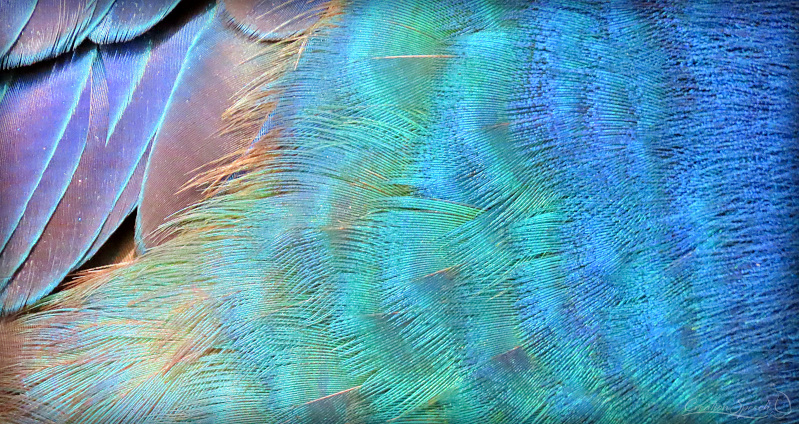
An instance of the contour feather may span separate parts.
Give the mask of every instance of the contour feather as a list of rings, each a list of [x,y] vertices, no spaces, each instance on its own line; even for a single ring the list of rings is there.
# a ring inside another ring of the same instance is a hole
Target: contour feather
[[[796,11],[783,3],[678,5],[581,2],[441,2],[361,0],[348,3],[295,40],[263,46],[265,74],[228,112],[229,122],[267,121],[240,158],[198,180],[213,185],[201,202],[166,224],[173,236],[128,264],[97,271],[1,323],[0,416],[9,420],[200,422],[359,422],[638,423],[735,421],[741,417],[694,413],[705,405],[774,407],[767,417],[796,420],[783,400],[797,397],[796,386],[797,233],[795,104]]]

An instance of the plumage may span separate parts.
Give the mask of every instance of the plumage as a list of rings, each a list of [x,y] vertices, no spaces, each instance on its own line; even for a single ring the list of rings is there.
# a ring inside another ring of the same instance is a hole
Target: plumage
[[[40,293],[47,293],[83,255],[96,236],[96,232],[113,204],[113,197],[119,185],[118,165],[124,166],[125,150],[116,146],[109,147],[104,141],[108,130],[109,88],[105,73],[105,66],[99,54],[95,52],[83,96],[88,96],[89,113],[82,125],[87,125],[88,131],[85,135],[85,147],[70,182],[44,230],[23,264],[16,271],[9,284],[0,296],[6,310],[16,310],[28,303],[28,299],[41,297]],[[91,209],[80,206],[84,198],[91,198],[97,207]]]
[[[70,1],[56,0],[37,0],[33,11],[21,31],[15,36],[11,35],[16,31],[11,32],[4,36],[14,40],[12,45],[0,60],[0,69],[6,69],[30,64],[54,57],[74,49],[88,36],[89,31],[97,25],[113,4],[115,0],[74,0]],[[19,5],[28,5],[32,2],[22,0]]]
[[[96,253],[100,250],[125,219],[130,215],[138,205],[145,170],[150,151],[151,144],[146,151],[141,156],[127,184],[117,198],[112,210],[108,215],[100,230],[99,234],[78,265],[80,265],[94,257]]]
[[[0,330],[0,422],[210,422],[592,423],[737,422],[741,418],[799,422],[789,403],[799,397],[797,324],[799,229],[796,56],[799,50],[797,9],[787,3],[543,2],[334,0],[327,3],[232,1],[178,7],[162,21],[131,41],[99,47],[89,42],[55,61],[7,71],[0,106],[0,183],[31,187],[25,191],[3,191],[1,221],[14,241],[16,224],[47,216],[44,199],[81,191],[74,183],[101,173],[110,181],[98,201],[59,203],[47,226],[69,227],[69,217],[94,216],[93,237],[56,244],[39,239],[33,248],[35,263],[64,264],[56,277],[30,278],[14,290],[46,289],[5,305]],[[129,241],[110,266],[85,272],[42,299],[66,273],[92,256],[134,207],[139,255],[131,260]],[[71,162],[61,153],[73,122],[85,122],[86,144],[69,187],[47,172]],[[25,112],[34,106],[50,113],[53,131],[43,131]],[[6,168],[7,158],[24,151],[31,159]]]
[[[221,115],[233,104],[234,96],[256,77],[263,64],[263,59],[255,56],[260,46],[226,26],[214,9],[210,18],[198,32],[187,55],[170,97],[165,115],[156,136],[144,179],[141,211],[138,215],[137,235],[142,241],[144,248],[155,246],[161,239],[156,230],[174,214],[202,199],[201,191],[193,189],[186,189],[186,185],[197,175],[208,171],[210,166],[224,165],[219,160],[227,157],[249,144],[255,135],[254,131],[246,137],[233,137],[224,133],[225,125]]]
[[[327,2],[322,0],[224,0],[220,5],[223,15],[227,17],[230,23],[245,34],[254,36],[259,39],[276,41],[291,36],[300,34],[320,18],[325,11]]]
[[[144,33],[161,20],[178,5],[179,0],[151,0],[147,1],[127,0],[116,0],[101,21],[92,30],[87,37],[97,44],[115,43],[128,41]]]
[[[68,126],[76,111],[83,117],[83,108],[77,108],[86,86],[88,71],[94,56],[94,51],[84,50],[73,55],[65,57],[49,65],[42,65],[42,69],[21,70],[15,73],[6,74],[7,85],[0,107],[0,135],[3,141],[0,151],[3,165],[0,169],[0,196],[3,212],[0,216],[0,246],[4,246],[13,232],[51,159],[60,140],[64,135],[79,140],[85,137],[85,130],[78,125]],[[45,190],[52,189],[61,191],[61,187],[44,187]]]
[[[17,269],[28,256],[34,245],[41,236],[47,224],[60,202],[74,174],[86,145],[88,129],[85,123],[88,119],[91,109],[89,86],[84,86],[77,104],[70,114],[69,121],[34,191],[25,205],[25,209],[2,250],[0,258],[0,285],[3,293],[8,290],[8,285]],[[21,181],[25,175],[18,171],[8,176],[7,181]],[[13,200],[6,196],[5,200],[12,204]],[[28,143],[27,139],[20,143]],[[25,163],[24,158],[19,161]]]
[[[64,197],[55,213],[51,211],[34,231],[18,231],[17,238],[24,236],[24,248],[4,251],[1,258],[3,275],[1,298],[4,311],[15,311],[47,294],[71,271],[90,258],[86,253],[95,252],[126,215],[114,214],[109,225],[105,224],[126,185],[142,187],[148,165],[160,186],[141,191],[134,199],[129,192],[125,201],[133,203],[119,206],[124,212],[144,202],[140,215],[144,224],[136,231],[144,241],[139,243],[142,247],[155,245],[149,234],[171,214],[188,206],[200,198],[190,190],[175,196],[185,183],[203,171],[200,167],[222,158],[238,148],[220,143],[221,117],[225,103],[247,80],[242,81],[242,69],[230,78],[233,88],[227,93],[221,92],[217,85],[211,84],[205,96],[195,86],[220,77],[216,70],[195,72],[197,77],[192,78],[190,68],[201,68],[202,62],[220,63],[219,59],[203,50],[209,44],[222,51],[230,46],[219,40],[237,39],[235,34],[223,34],[218,41],[210,30],[222,23],[212,4],[186,5],[174,22],[168,22],[142,37],[123,44],[101,46],[85,54],[96,56],[92,69],[80,68],[84,78],[94,74],[97,88],[102,90],[104,103],[92,102],[92,117],[103,117],[102,128],[97,128],[90,136],[90,149],[84,152],[75,176],[69,176],[60,182],[69,186],[39,184],[37,190],[47,193],[54,190],[62,194],[54,198],[53,208]],[[174,108],[183,107],[182,101],[190,99],[194,107],[205,108],[212,98],[222,102],[203,116],[191,114],[194,124],[216,119],[220,124],[211,126],[202,133],[185,133],[178,113],[168,114],[170,97],[179,77],[185,87],[183,96]],[[165,144],[180,151],[187,157],[196,150],[198,159],[182,159],[183,168],[176,171],[174,157],[165,157],[170,172],[159,171]],[[9,168],[5,179],[22,181],[36,188],[35,173]],[[22,212],[26,199],[18,199],[27,192],[16,189],[5,198],[4,203]],[[10,96],[24,89],[31,100],[47,106],[40,93],[18,83],[11,86]],[[150,158],[149,151],[140,174],[133,175],[146,150],[156,139],[163,140]],[[68,133],[61,139],[69,145],[85,142],[86,134]],[[76,130],[90,126],[89,114],[83,114],[73,123]],[[35,148],[23,142],[33,136],[26,133],[10,147]],[[32,159],[21,164],[29,167],[50,157],[44,156],[38,162]],[[31,120],[29,126],[46,129],[42,123]],[[71,159],[54,155],[57,165]],[[200,144],[201,137],[211,137],[210,143]],[[91,91],[87,88],[83,96],[93,100]],[[10,211],[3,217],[11,220],[16,216]],[[13,229],[13,222],[8,222],[9,234]],[[53,100],[51,108],[62,106]],[[159,130],[164,130],[162,137],[155,137]],[[46,208],[36,206],[40,215]],[[210,42],[200,38],[205,33]],[[14,107],[10,100],[6,106]]]
[[[4,23],[0,29],[0,57],[2,57],[12,46],[32,15],[38,0],[22,0],[20,1],[3,1],[0,5],[0,16],[3,16]]]

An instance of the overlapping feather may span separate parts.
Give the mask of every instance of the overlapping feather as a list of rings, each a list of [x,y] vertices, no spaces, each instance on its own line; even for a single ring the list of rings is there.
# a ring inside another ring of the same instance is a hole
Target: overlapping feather
[[[696,414],[695,406],[773,406],[766,417],[796,421],[785,400],[796,398],[797,221],[795,65],[788,60],[797,53],[795,11],[781,3],[688,6],[576,3],[511,4],[473,1],[407,2],[352,1],[338,15],[335,3],[310,36],[265,48],[271,58],[257,102],[272,102],[269,128],[244,158],[225,169],[231,181],[211,172],[217,193],[173,223],[174,237],[129,265],[96,273],[0,326],[5,341],[0,366],[0,412],[21,422],[49,419],[88,422],[634,422],[638,423],[734,421],[736,415]]]
[[[243,125],[231,131],[222,115],[236,100],[234,95],[255,80],[265,59],[256,55],[262,45],[226,23],[231,18],[211,2],[181,5],[170,18],[142,36],[126,43],[82,47],[77,53],[88,59],[82,61],[62,59],[6,73],[4,80],[3,125],[2,157],[11,164],[0,171],[3,207],[0,218],[0,312],[11,313],[47,294],[72,270],[91,258],[134,208],[139,207],[136,230],[140,252],[160,242],[166,236],[155,231],[174,214],[204,198],[203,187],[186,186],[200,174],[231,161],[240,149],[251,143],[259,128]],[[92,33],[91,40],[102,43],[126,41],[149,28],[175,7],[175,1],[147,4],[117,0]],[[34,41],[55,54],[82,40],[66,41],[59,35],[46,32]],[[25,30],[29,32],[57,14],[38,10]],[[36,7],[58,7],[59,11],[75,18],[74,4],[55,5],[45,2]],[[13,45],[23,45],[26,41],[24,32]],[[37,54],[26,56],[32,61],[47,58]],[[80,83],[91,76],[93,83],[86,88]],[[316,18],[319,5],[310,5]],[[70,131],[59,133],[68,121]],[[74,111],[79,98],[82,109]],[[77,82],[63,81],[71,75]],[[301,14],[302,6],[291,10]]]

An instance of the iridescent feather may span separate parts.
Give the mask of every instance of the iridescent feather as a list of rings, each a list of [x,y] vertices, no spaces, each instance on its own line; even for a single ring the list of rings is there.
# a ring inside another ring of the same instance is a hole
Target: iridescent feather
[[[129,162],[127,187],[144,187],[138,200],[121,184],[106,222],[119,222],[133,204],[138,204],[139,258],[89,272],[0,320],[0,420],[15,422],[200,422],[595,423],[734,422],[744,417],[799,422],[789,403],[799,397],[796,328],[799,215],[797,121],[797,9],[786,3],[543,2],[334,0],[302,3],[316,19],[287,34],[263,35],[293,18],[255,13],[276,10],[272,2],[209,4],[159,28],[194,28],[178,74],[167,78],[170,93],[145,126],[150,153]],[[54,83],[74,90],[52,93],[72,100],[53,124],[66,129],[82,109],[81,84]],[[126,107],[108,107],[109,129],[138,116],[135,94]],[[37,180],[43,180],[60,146],[56,140],[35,155]],[[7,77],[0,111],[19,109],[4,99],[28,86]],[[185,157],[215,152],[196,161],[198,174],[186,175]],[[133,65],[141,82],[129,84],[143,90],[147,71]],[[85,86],[105,81],[90,70]],[[161,188],[159,197],[145,198],[152,186]],[[147,216],[158,218],[142,233]],[[158,87],[139,96],[164,94]]]

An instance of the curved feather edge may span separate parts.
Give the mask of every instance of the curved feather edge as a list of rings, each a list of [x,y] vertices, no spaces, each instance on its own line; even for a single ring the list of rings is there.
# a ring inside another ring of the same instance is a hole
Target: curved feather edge
[[[30,199],[20,220],[0,254],[0,292],[7,290],[7,285],[18,268],[28,256],[35,243],[41,237],[46,225],[57,207],[68,187],[77,167],[86,144],[88,132],[88,122],[90,111],[90,89],[88,85],[84,89],[75,108],[70,114],[69,122],[58,143],[51,159]]]
[[[59,140],[63,137],[85,85],[89,74],[88,70],[93,58],[93,51],[85,48],[72,56],[60,59],[50,64],[42,64],[34,68],[15,72],[11,77],[0,106],[0,156],[4,165],[0,171],[0,242],[0,246],[5,246],[21,218],[28,203],[52,158]],[[60,190],[60,187],[45,187],[46,190]],[[41,120],[49,121],[49,125],[43,125]]]
[[[88,37],[92,41],[99,44],[126,42],[144,33],[159,22],[177,6],[180,0],[150,0],[146,1],[130,0],[116,0],[105,16],[92,30]]]
[[[222,0],[221,5],[223,18],[245,34],[263,40],[276,41],[301,34],[306,31],[325,14],[327,7],[327,0],[276,0],[272,1],[254,0]]]
[[[3,28],[0,28],[0,57],[3,57],[14,44],[33,13],[38,0],[23,0],[19,1],[5,1],[0,4],[0,14],[5,20]]]
[[[124,189],[120,195],[102,227],[98,236],[86,253],[84,257],[76,266],[81,266],[87,261],[93,258],[97,252],[101,249],[112,234],[118,229],[120,225],[135,209],[138,205],[147,159],[149,158],[149,145],[148,148],[141,157],[132,175]],[[135,242],[133,247],[135,253]]]
[[[36,6],[26,24],[14,41],[11,47],[4,55],[0,56],[0,69],[8,69],[28,65],[57,56],[74,49],[87,37],[90,30],[96,26],[106,14],[113,4],[115,0],[78,0],[66,2],[59,0],[37,0]]]
[[[99,236],[105,237],[115,230],[107,218],[115,212],[115,205],[122,194],[160,124],[170,91],[187,52],[197,33],[208,21],[211,15],[208,7],[198,5],[165,27],[159,28],[146,36],[129,43],[99,47],[99,53],[94,65],[95,77],[103,70],[101,79],[94,84],[96,88],[105,87],[107,100],[92,103],[92,118],[102,117],[103,124],[91,126],[89,149],[85,151],[73,178],[65,188],[64,200],[56,209],[40,236],[31,240],[37,243],[26,260],[11,278],[13,287],[5,290],[1,296],[5,303],[4,313],[11,312],[48,294],[64,276],[83,262],[84,256]],[[64,139],[64,143],[78,145],[79,139]],[[134,198],[129,194],[127,200],[138,202],[138,192]],[[113,224],[118,225],[121,220],[115,215]],[[78,123],[78,128],[87,126],[87,122]],[[3,261],[13,259],[4,254]],[[57,158],[62,163],[67,158]],[[124,210],[130,206],[119,205]]]
[[[287,77],[276,117],[281,125],[250,151],[270,159],[264,167],[250,158],[239,175],[178,222],[182,232],[125,267],[112,267],[2,323],[0,415],[32,419],[80,419],[84,422],[151,421],[332,422],[671,422],[685,418],[686,406],[699,399],[713,405],[756,405],[773,387],[791,399],[795,394],[796,262],[795,183],[795,73],[787,59],[796,52],[794,13],[777,4],[715,9],[708,5],[640,9],[579,3],[529,5],[507,16],[488,3],[442,4],[433,23],[418,24],[411,3],[352,2],[334,29],[308,41],[307,52]],[[731,19],[769,47],[785,47],[780,63],[752,51],[749,37],[718,37]],[[764,95],[773,109],[752,108],[745,93]],[[740,120],[743,142],[731,143],[724,129]],[[421,37],[405,45],[366,32]],[[751,158],[752,139],[778,159]],[[743,83],[737,77],[751,74],[751,65],[770,71]],[[716,422],[716,415],[691,414],[693,422]],[[754,187],[744,174],[775,183]],[[777,75],[774,91],[761,83]],[[716,66],[736,72],[718,78]]]
[[[246,91],[275,57],[263,54],[263,43],[254,41],[227,27],[218,15],[199,36],[187,55],[187,60],[175,85],[148,162],[137,219],[136,234],[139,250],[143,251],[164,241],[169,235],[158,230],[176,214],[202,200],[203,188],[197,186],[198,176],[229,163],[240,150],[250,145],[261,127],[238,121],[234,131],[224,112],[242,100],[235,100]]]

